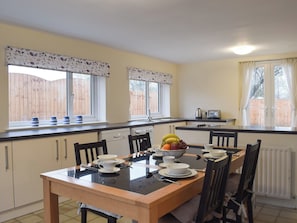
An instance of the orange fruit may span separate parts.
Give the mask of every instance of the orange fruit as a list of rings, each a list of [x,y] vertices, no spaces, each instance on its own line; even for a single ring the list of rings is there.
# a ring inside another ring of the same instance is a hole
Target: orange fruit
[[[162,148],[164,150],[170,150],[171,145],[169,144],[164,144]]]

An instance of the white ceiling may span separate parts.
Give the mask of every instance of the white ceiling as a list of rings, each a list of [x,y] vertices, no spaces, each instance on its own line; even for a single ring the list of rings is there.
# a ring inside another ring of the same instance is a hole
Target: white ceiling
[[[297,52],[297,0],[0,0],[0,22],[25,26],[95,42],[116,48],[146,55],[178,63],[188,63],[207,60],[233,58],[238,57],[231,52],[230,48],[243,43],[254,45],[257,49],[250,55],[261,55]]]

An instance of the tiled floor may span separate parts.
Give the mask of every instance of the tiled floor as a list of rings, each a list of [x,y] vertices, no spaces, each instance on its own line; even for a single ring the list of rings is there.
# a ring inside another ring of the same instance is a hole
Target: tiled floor
[[[274,207],[260,204],[256,204],[255,214],[255,218],[254,223],[297,223],[297,209],[290,209]],[[77,213],[77,203],[73,201],[67,201],[60,204],[60,223],[80,223],[80,217]],[[43,223],[43,211],[41,210],[33,213],[4,222],[5,223]],[[88,213],[88,223],[105,223],[106,220],[95,215],[89,212]],[[131,220],[126,218],[121,218],[117,223],[131,223]]]

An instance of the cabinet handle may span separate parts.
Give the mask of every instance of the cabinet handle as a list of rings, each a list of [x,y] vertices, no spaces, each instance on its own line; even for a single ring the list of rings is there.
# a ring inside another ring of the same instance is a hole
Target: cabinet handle
[[[56,141],[56,159],[58,162],[59,158],[59,143],[57,139]]]
[[[5,146],[5,169],[8,170],[9,168],[9,163],[8,150],[8,146]]]
[[[175,125],[172,125],[172,133],[175,134]]]
[[[64,158],[67,159],[68,157],[68,151],[67,144],[67,140],[65,137],[64,141],[65,153]]]
[[[113,139],[120,139],[121,138],[121,134],[117,134],[119,135],[113,135]]]

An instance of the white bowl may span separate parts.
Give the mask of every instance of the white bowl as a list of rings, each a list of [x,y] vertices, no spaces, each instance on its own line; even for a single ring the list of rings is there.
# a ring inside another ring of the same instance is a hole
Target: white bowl
[[[163,156],[163,162],[166,164],[174,163],[175,157],[173,156]]]
[[[104,155],[99,155],[98,157],[99,161],[108,160],[113,160],[117,158],[118,156],[114,154],[102,154]]]
[[[161,149],[161,150],[163,154],[163,156],[174,156],[176,158],[180,158],[186,151],[186,149],[172,150],[165,150]]]
[[[173,164],[169,164],[167,168],[168,170],[168,174],[173,175],[178,175],[185,174],[188,170],[190,166],[188,164],[184,163],[171,163]]]
[[[116,166],[116,161],[111,159],[109,159],[102,161],[101,164],[105,170],[110,171],[114,170],[115,164]]]
[[[212,150],[214,146],[214,144],[204,144],[204,148],[207,150]]]
[[[209,151],[212,156],[217,157],[221,157],[225,155],[226,155],[226,151],[224,150],[216,149],[211,150]]]

